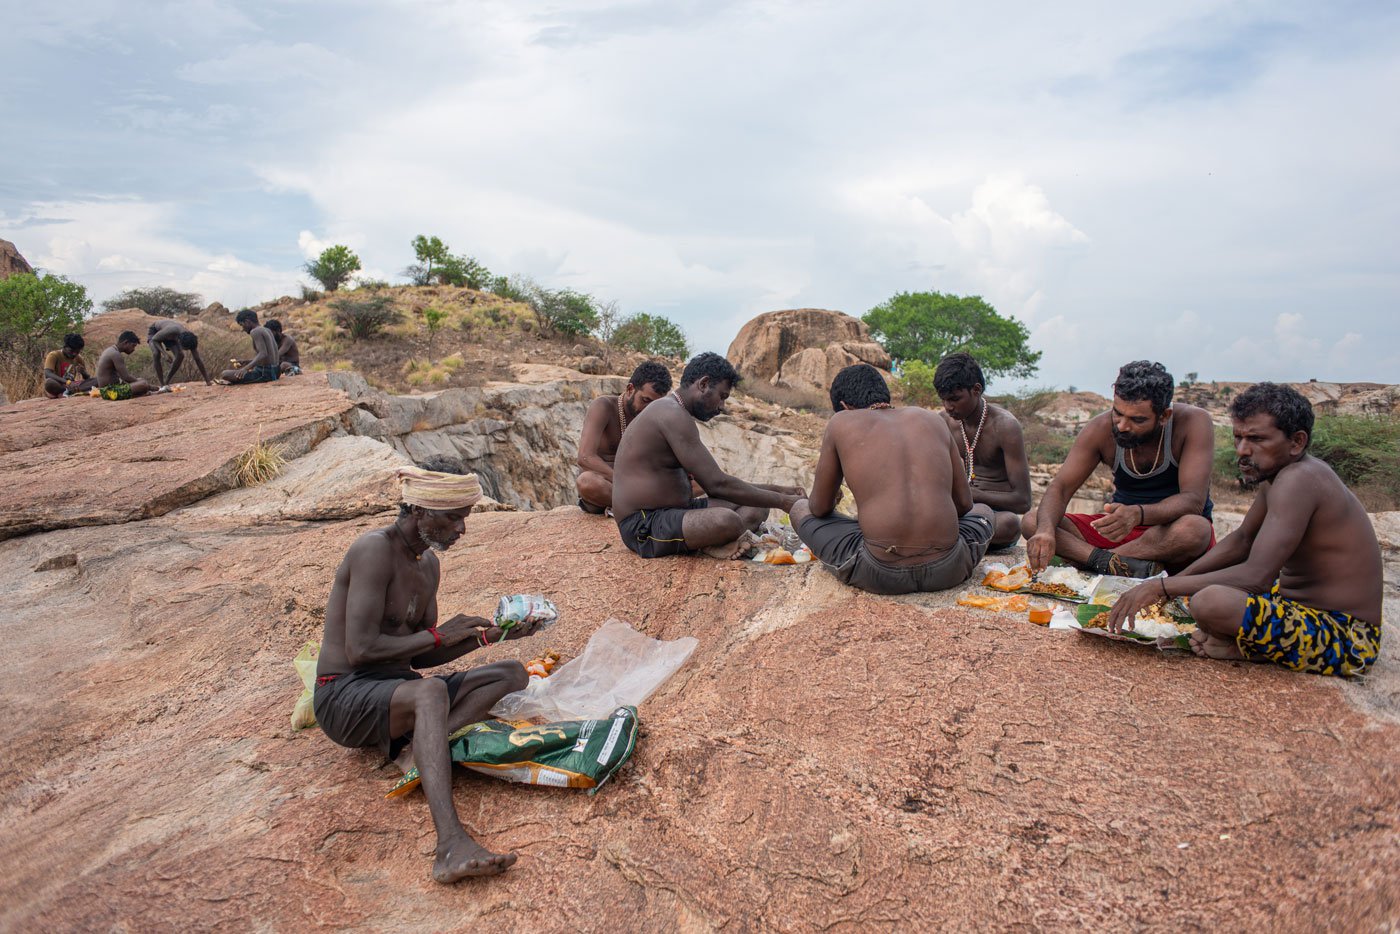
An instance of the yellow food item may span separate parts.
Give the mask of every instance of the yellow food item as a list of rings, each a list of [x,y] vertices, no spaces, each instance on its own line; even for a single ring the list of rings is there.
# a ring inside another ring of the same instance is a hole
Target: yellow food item
[[[764,557],[764,563],[779,565],[792,564],[797,563],[791,552],[783,548],[779,547],[772,550]]]
[[[1053,611],[1046,607],[1031,607],[1028,612],[1028,618],[1029,622],[1040,625],[1048,625],[1053,617]]]
[[[974,608],[1009,612],[1024,613],[1028,610],[1029,599],[1026,595],[1020,594],[1001,597],[989,595],[967,594],[958,600],[958,605]]]
[[[1030,573],[1028,569],[1023,567],[1015,569],[998,579],[985,585],[998,591],[1009,592],[1018,591],[1030,583]]]
[[[1001,600],[1001,598],[986,595],[968,594],[962,597],[957,601],[958,605],[982,609],[992,609],[997,607]]]

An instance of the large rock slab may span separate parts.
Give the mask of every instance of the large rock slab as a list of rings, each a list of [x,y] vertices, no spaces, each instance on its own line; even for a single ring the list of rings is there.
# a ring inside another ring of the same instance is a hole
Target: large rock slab
[[[384,801],[396,773],[311,731],[291,733],[287,717],[300,688],[289,661],[303,640],[318,638],[331,577],[351,540],[388,518],[248,526],[235,516],[173,514],[123,528],[77,528],[0,543],[0,588],[10,595],[1,623],[4,773],[0,777],[0,824],[7,842],[0,884],[0,929],[39,930],[361,927],[374,929],[651,930],[1128,928],[1385,930],[1400,918],[1399,720],[1364,705],[1394,684],[1395,648],[1368,682],[1354,686],[1266,667],[1204,661],[1032,626],[1021,619],[942,607],[953,595],[888,599],[845,590],[819,567],[776,568],[687,557],[642,563],[624,550],[611,522],[565,511],[472,516],[464,542],[443,556],[443,611],[487,612],[501,593],[538,590],[557,600],[564,617],[547,635],[474,654],[463,663],[527,657],[550,646],[572,656],[601,622],[615,615],[662,639],[693,634],[701,644],[688,666],[641,709],[645,732],[632,763],[598,795],[516,786],[459,773],[453,795],[467,825],[486,845],[521,852],[508,877],[445,888],[428,881],[432,830],[421,795]]]
[[[0,239],[0,279],[4,279],[13,275],[33,273],[33,268],[19,251],[15,244],[7,240]]]
[[[0,474],[6,479],[6,494],[0,506],[0,538],[65,527],[117,523],[159,515],[235,485],[233,466],[236,458],[260,440],[278,445],[288,459],[304,453],[341,426],[353,406],[344,393],[328,386],[323,376],[311,375],[241,388],[191,384],[185,391],[117,402],[86,397],[55,400],[29,400],[0,408]]]
[[[764,313],[746,323],[729,347],[727,357],[745,378],[811,391],[825,391],[838,371],[847,365],[864,362],[887,372],[891,365],[890,355],[871,337],[868,327],[858,319],[841,312],[817,309],[796,309]]]

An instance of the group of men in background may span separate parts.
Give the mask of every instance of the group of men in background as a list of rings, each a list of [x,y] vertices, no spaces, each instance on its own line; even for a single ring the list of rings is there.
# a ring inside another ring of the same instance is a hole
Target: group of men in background
[[[933,378],[943,411],[893,404],[884,376],[866,363],[843,368],[829,387],[834,414],[826,427],[810,493],[796,486],[748,483],[721,470],[697,430],[720,413],[741,377],[724,357],[708,352],[689,361],[675,390],[666,367],[650,361],[637,369],[621,395],[597,398],[588,409],[579,449],[579,506],[614,517],[624,544],[642,559],[715,550],[756,529],[774,507],[789,513],[794,531],[831,573],[850,586],[882,595],[937,591],[966,583],[988,550],[1006,549],[1024,535],[1029,569],[1039,574],[1054,560],[1096,573],[1144,579],[1115,606],[1109,629],[1131,628],[1133,615],[1153,603],[1185,596],[1198,626],[1192,637],[1194,651],[1208,657],[1274,661],[1297,670],[1346,675],[1362,673],[1379,651],[1383,581],[1379,544],[1363,507],[1327,464],[1307,454],[1314,421],[1310,403],[1292,387],[1263,382],[1237,395],[1231,407],[1238,467],[1259,492],[1241,527],[1216,545],[1210,491],[1216,428],[1207,410],[1174,400],[1174,380],[1160,363],[1136,360],[1119,369],[1110,409],[1085,423],[1035,509],[1022,427],[1011,412],[987,399],[984,372],[970,355],[956,352],[940,361]],[[1071,502],[1100,465],[1112,472],[1113,491],[1100,512],[1069,512]],[[837,513],[845,485],[856,504],[855,518]]]
[[[137,397],[165,389],[175,380],[187,354],[207,386],[213,383],[200,354],[198,336],[184,324],[172,319],[163,318],[149,326],[146,339],[156,373],[156,382],[134,377],[127,368],[125,358],[136,350],[141,341],[135,331],[123,331],[99,357],[95,374],[90,371],[82,353],[86,342],[81,334],[67,333],[62,347],[49,353],[43,362],[43,390],[50,399],[87,393],[94,389],[116,388],[119,398]],[[246,361],[230,360],[232,368],[219,373],[218,382],[229,385],[276,381],[282,376],[300,374],[299,349],[295,341],[275,318],[260,325],[256,312],[246,309],[235,315],[235,321],[252,340],[254,357]]]

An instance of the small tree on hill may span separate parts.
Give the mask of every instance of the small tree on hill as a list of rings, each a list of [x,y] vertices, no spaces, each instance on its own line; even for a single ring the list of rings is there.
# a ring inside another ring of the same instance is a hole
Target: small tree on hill
[[[1003,375],[1026,379],[1036,373],[1042,353],[1028,348],[1029,331],[1020,321],[1001,315],[980,297],[927,292],[923,293],[900,293],[868,312],[863,319],[874,335],[894,358],[901,361],[918,360],[935,366],[943,356],[955,352],[967,352],[976,357],[987,377]]]
[[[445,325],[448,318],[448,312],[434,307],[426,307],[423,312],[425,326],[428,335],[427,346],[428,362],[432,362],[432,351],[435,338]]]
[[[110,298],[103,302],[103,308],[108,311],[126,308],[139,308],[151,315],[165,317],[173,317],[178,314],[192,315],[198,313],[203,307],[203,299],[199,294],[183,292],[162,286],[129,289]]]
[[[684,333],[677,324],[662,316],[639,313],[629,317],[616,328],[612,342],[617,346],[652,355],[686,358],[689,354],[688,343]]]
[[[408,272],[415,285],[426,285],[430,283],[437,268],[445,264],[450,257],[448,247],[439,237],[419,235],[411,242],[419,265],[409,267]]]
[[[330,292],[336,291],[349,280],[352,274],[361,268],[360,258],[345,245],[334,245],[324,250],[316,260],[306,263],[304,268],[308,274],[322,284],[325,291]]]
[[[450,255],[435,273],[439,282],[446,285],[483,290],[493,281],[490,271],[472,257]]]
[[[568,289],[552,290],[537,287],[530,298],[530,303],[535,309],[545,327],[555,333],[571,337],[586,335],[598,324],[598,316],[591,296]]]
[[[391,297],[386,295],[375,295],[365,300],[341,299],[331,303],[333,318],[336,325],[345,329],[353,341],[371,338],[377,335],[386,327],[402,320],[402,314],[393,307]]]

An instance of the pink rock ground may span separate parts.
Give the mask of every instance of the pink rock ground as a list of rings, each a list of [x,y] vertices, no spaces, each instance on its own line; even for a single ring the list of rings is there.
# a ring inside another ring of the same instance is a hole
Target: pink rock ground
[[[372,929],[628,930],[949,928],[1377,930],[1400,921],[1400,725],[1351,705],[1335,681],[1258,666],[1203,661],[1035,627],[1020,619],[856,594],[819,570],[674,558],[644,564],[623,550],[612,523],[564,511],[473,516],[464,542],[444,557],[443,611],[487,612],[501,593],[540,590],[558,601],[564,620],[544,636],[471,655],[471,661],[579,650],[597,624],[614,615],[661,639],[694,634],[701,645],[686,668],[641,709],[645,732],[633,762],[599,795],[512,785],[460,772],[454,794],[465,821],[486,845],[522,854],[507,876],[441,887],[428,880],[433,837],[422,795],[382,800],[397,773],[287,721],[300,688],[289,661],[304,640],[318,638],[331,574],[352,539],[385,519],[256,525],[180,512],[126,526],[72,529],[0,542],[0,587],[12,594],[4,625],[2,748],[0,929]],[[34,566],[69,554],[77,564],[37,573]]]
[[[233,460],[260,440],[281,445],[289,458],[305,452],[336,427],[353,406],[343,393],[328,386],[324,374],[311,374],[273,383],[231,388],[188,383],[181,392],[114,401],[84,397],[53,400],[35,399],[0,407],[0,475],[5,478],[5,496],[0,505],[0,538],[59,528],[105,524],[155,516],[233,486]]]

